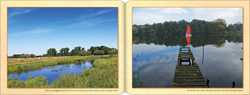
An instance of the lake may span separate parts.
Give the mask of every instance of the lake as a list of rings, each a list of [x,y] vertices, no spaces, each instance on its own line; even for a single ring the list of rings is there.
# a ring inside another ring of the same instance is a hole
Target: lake
[[[44,76],[47,80],[49,86],[52,82],[52,81],[57,79],[60,78],[60,75],[68,73],[72,75],[75,74],[79,74],[83,71],[87,69],[92,69],[89,67],[93,67],[92,64],[94,59],[102,59],[100,58],[91,58],[87,60],[88,61],[73,63],[75,64],[59,65],[51,67],[44,67],[39,69],[29,70],[30,71],[16,72],[10,73],[8,74],[8,78],[18,78],[20,80],[24,81],[30,76],[34,78],[40,76]],[[59,72],[54,72],[54,70],[59,70],[57,71]],[[64,69],[60,70],[59,69],[63,68]]]
[[[242,35],[234,34],[231,35],[227,34],[192,34],[191,40],[191,44],[189,46],[186,40],[185,35],[173,35],[165,36],[159,35],[153,36],[149,36],[133,35],[133,77],[137,78],[137,72],[140,72],[139,80],[143,80],[143,87],[171,87],[174,78],[175,70],[177,64],[177,60],[180,47],[187,46],[185,47],[190,47],[192,52],[205,80],[208,79],[210,80],[209,85],[211,87],[232,87],[232,82],[235,81],[235,87],[242,87],[243,79],[242,69],[243,63],[240,59],[242,56]]]

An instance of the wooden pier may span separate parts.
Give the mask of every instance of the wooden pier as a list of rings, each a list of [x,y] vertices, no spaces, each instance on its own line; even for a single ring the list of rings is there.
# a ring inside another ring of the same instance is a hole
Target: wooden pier
[[[176,66],[174,80],[172,86],[173,87],[208,87],[208,86],[205,81],[203,76],[198,66],[195,61],[195,59],[192,52],[191,53],[190,47],[180,47],[179,53],[178,56],[178,61]],[[189,64],[185,65],[181,63],[184,62],[189,62]]]

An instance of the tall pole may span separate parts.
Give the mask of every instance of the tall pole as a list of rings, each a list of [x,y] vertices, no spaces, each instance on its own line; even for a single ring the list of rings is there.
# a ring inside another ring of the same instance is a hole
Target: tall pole
[[[204,60],[204,44],[203,46],[203,53],[202,64]]]

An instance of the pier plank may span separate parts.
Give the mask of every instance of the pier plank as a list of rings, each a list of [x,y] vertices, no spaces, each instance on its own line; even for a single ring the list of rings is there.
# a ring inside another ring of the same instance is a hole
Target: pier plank
[[[192,52],[191,51],[189,47],[180,47],[180,51],[178,55],[178,61],[176,66],[174,80],[172,86],[173,87],[208,87],[205,81],[201,71],[200,70],[198,65],[196,64],[195,59]],[[180,64],[181,62],[190,61],[191,58],[192,60],[192,65],[182,65]],[[183,52],[182,48],[189,49],[185,51],[190,51],[188,52]],[[184,57],[181,55],[187,55],[190,57]],[[184,59],[188,59],[189,60],[184,60]]]

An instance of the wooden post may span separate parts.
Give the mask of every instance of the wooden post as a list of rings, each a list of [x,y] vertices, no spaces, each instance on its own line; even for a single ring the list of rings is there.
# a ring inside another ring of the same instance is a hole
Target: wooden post
[[[232,88],[236,87],[235,86],[235,82],[233,80],[232,85],[233,85]]]
[[[209,88],[209,82],[210,80],[208,78],[206,83]]]

